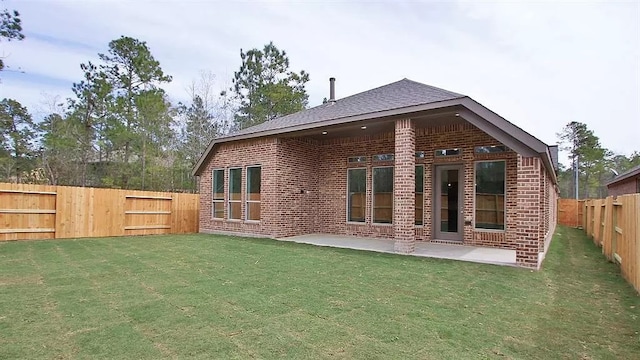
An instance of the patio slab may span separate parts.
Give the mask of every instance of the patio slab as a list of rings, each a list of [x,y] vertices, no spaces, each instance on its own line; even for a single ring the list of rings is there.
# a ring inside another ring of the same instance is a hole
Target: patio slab
[[[511,250],[450,244],[416,242],[415,252],[405,255],[414,256],[448,259],[481,263],[510,266],[516,266],[516,250]],[[309,234],[283,238],[277,240],[286,241],[322,246],[388,253],[393,253],[398,254],[394,250],[394,241],[389,239],[371,238],[364,238],[349,236],[326,234]]]

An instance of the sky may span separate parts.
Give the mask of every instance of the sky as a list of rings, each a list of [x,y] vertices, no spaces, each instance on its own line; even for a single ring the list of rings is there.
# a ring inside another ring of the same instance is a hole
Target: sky
[[[0,73],[0,98],[13,98],[24,104],[37,119],[47,115],[55,98],[59,102],[72,96],[71,85],[83,78],[79,64],[98,61],[97,53],[106,53],[110,41],[125,35],[145,41],[165,72],[173,77],[173,81],[163,87],[175,103],[188,100],[188,86],[204,71],[214,73],[219,89],[229,88],[234,73],[240,66],[240,49],[261,48],[270,41],[288,54],[292,71],[308,71],[311,79],[307,85],[310,106],[319,105],[329,92],[329,77],[336,77],[336,97],[340,98],[406,78],[467,95],[548,144],[558,143],[557,133],[570,121],[584,122],[600,138],[602,145],[617,153],[628,155],[640,149],[640,2],[636,1],[501,1],[497,2],[431,1],[300,1],[296,2],[252,1],[178,1],[6,0],[0,2],[0,8],[19,10],[26,40],[0,43],[0,53],[9,69]]]

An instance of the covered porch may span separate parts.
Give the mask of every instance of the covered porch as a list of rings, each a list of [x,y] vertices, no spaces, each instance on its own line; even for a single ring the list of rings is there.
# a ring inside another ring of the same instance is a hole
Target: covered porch
[[[414,252],[405,255],[421,257],[425,257],[455,260],[506,266],[516,266],[516,250],[493,248],[450,244],[421,242],[416,242]],[[321,246],[387,253],[399,253],[394,250],[394,240],[381,238],[363,238],[359,237],[329,234],[309,234],[282,238],[276,240]]]
[[[517,250],[516,220],[518,152],[473,124],[476,119],[465,109],[456,107],[435,111],[415,113],[408,117],[373,119],[315,129],[311,132],[293,133],[288,137],[282,137],[279,145],[285,154],[314,152],[312,160],[297,158],[296,165],[301,190],[292,190],[303,194],[300,205],[308,199],[308,206],[299,207],[314,225],[305,234],[332,234],[358,237],[365,241],[372,239],[391,239],[392,250],[398,253],[413,254],[421,246],[432,242],[433,250],[444,241],[456,245],[479,246],[510,251]],[[290,211],[294,219],[300,219],[300,225],[288,232],[275,234],[277,239],[301,234],[298,229],[306,225],[296,210]],[[465,248],[453,248],[457,251]]]

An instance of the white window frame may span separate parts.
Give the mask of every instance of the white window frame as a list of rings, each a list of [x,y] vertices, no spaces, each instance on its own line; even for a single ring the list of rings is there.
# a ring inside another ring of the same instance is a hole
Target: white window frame
[[[366,193],[367,185],[367,167],[348,167],[346,173],[346,206],[345,219],[348,224],[365,225],[366,223],[366,209],[367,191]],[[363,206],[364,215],[363,217],[363,221],[356,221],[350,220],[350,205],[349,207],[350,194],[349,171],[353,170],[365,170],[365,203]]]
[[[242,207],[242,167],[230,167],[228,170],[228,188],[227,195],[228,199],[227,204],[227,219],[230,221],[242,221],[242,210],[240,213],[240,218],[231,218],[232,215],[231,206],[234,203],[239,203]],[[232,182],[231,179],[231,175],[233,170],[240,170],[240,200],[232,200],[231,193],[231,187]]]
[[[507,200],[507,170],[507,161],[504,159],[497,159],[493,160],[484,160],[474,161],[473,169],[474,167],[473,176],[474,185],[473,194],[473,231],[486,232],[497,232],[501,233],[506,232],[507,226],[507,216],[506,212]],[[504,229],[494,229],[476,228],[476,199],[477,198],[476,191],[476,180],[477,170],[476,163],[482,163],[485,162],[503,162],[505,166],[504,177],[504,194],[503,207]]]
[[[388,165],[390,166],[378,166],[372,167],[371,178],[372,183],[371,192],[371,221],[373,225],[392,226],[394,218],[395,196],[394,197],[395,182],[392,176],[392,189],[391,194],[392,192],[391,213],[391,223],[383,223],[375,222],[375,170],[383,168],[391,168],[395,177],[395,166]]]
[[[225,201],[225,193],[224,189],[225,173],[224,168],[213,168],[212,171],[212,218],[215,219],[224,219],[224,209],[226,208]],[[222,175],[223,185],[223,190],[222,195],[223,193],[222,199],[216,199],[214,194],[215,194],[216,185],[215,180],[216,182],[215,175],[216,171],[222,171],[223,177]],[[222,203],[223,209],[223,213],[222,217],[216,217],[215,214],[215,205],[213,205],[217,203]]]
[[[260,212],[260,219],[257,220],[253,219],[249,219],[249,203],[256,203],[260,204],[261,200],[255,201],[257,200],[249,200],[250,196],[249,188],[250,186],[250,182],[249,169],[254,168],[260,168],[260,178],[262,173],[262,165],[250,165],[252,166],[247,166],[245,172],[246,172],[245,199],[245,212],[244,217],[246,222],[253,222],[257,223],[261,221],[262,212]],[[260,196],[262,193],[262,183],[261,178],[260,181]]]

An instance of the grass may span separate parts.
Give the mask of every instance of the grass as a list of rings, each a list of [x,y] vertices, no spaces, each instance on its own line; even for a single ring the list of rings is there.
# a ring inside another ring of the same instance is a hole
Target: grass
[[[125,358],[146,359],[169,358],[375,358],[468,359],[489,358],[512,359],[632,359],[640,355],[640,297],[620,276],[617,267],[605,261],[598,250],[580,231],[560,227],[541,271],[317,247],[267,240],[204,235],[164,236],[0,243],[0,358]]]

